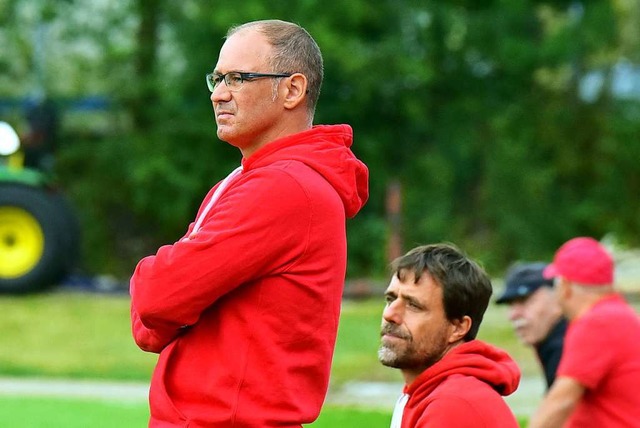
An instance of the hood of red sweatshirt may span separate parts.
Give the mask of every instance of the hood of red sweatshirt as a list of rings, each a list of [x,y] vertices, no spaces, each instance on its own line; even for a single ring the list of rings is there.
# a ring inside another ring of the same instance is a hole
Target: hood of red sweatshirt
[[[455,347],[438,362],[423,372],[409,385],[405,386],[405,393],[415,397],[428,395],[447,377],[453,375],[463,375],[472,376],[488,384],[503,396],[513,393],[518,387],[521,374],[516,362],[503,350],[478,340],[473,340]]]
[[[248,158],[242,160],[243,168],[246,171],[283,160],[293,160],[302,162],[317,172],[329,182],[339,195],[344,205],[347,217],[351,218],[363,207],[368,198],[368,170],[364,163],[358,160],[350,148],[353,142],[353,131],[349,125],[317,125],[309,130],[282,138],[265,145]]]

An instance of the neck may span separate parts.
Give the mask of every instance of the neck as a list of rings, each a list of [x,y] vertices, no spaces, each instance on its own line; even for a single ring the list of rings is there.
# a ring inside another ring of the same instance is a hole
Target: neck
[[[600,301],[614,294],[613,292],[606,294],[593,294],[585,295],[581,301],[576,307],[572,314],[569,314],[569,318],[572,320],[579,318],[591,310],[591,308],[595,305]]]
[[[411,368],[401,369],[402,374],[404,378],[406,385],[409,385],[415,381],[417,377],[421,375],[423,372],[437,364],[453,349],[463,343],[462,341],[457,341],[457,342],[450,344],[437,356],[432,356],[425,360],[424,364]]]
[[[311,126],[304,123],[297,124],[293,124],[276,129],[253,143],[240,148],[243,158],[247,159],[260,149],[274,141],[311,129]]]

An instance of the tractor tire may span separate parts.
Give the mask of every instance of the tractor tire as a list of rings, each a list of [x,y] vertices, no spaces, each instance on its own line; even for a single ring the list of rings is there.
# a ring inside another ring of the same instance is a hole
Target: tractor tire
[[[69,230],[69,213],[59,196],[46,189],[18,184],[0,184],[0,293],[21,294],[43,290],[56,284],[71,267],[70,258],[75,257],[73,246],[78,242],[78,233],[74,230]]]
[[[52,201],[57,219],[59,229],[64,231],[61,236],[62,244],[62,258],[60,268],[61,269],[60,276],[62,277],[72,272],[78,266],[81,255],[81,227],[75,209],[63,194],[50,191],[49,195]]]

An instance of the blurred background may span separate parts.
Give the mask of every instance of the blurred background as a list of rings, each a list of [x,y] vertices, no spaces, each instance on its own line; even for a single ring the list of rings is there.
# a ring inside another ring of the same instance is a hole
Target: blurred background
[[[640,156],[640,3],[636,0],[345,0],[321,1],[247,0],[243,2],[143,0],[0,0],[0,119],[14,126],[26,149],[38,145],[47,152],[30,166],[46,175],[44,186],[63,197],[73,219],[66,224],[78,241],[61,243],[72,259],[59,281],[69,283],[86,278],[108,278],[106,288],[126,290],[128,278],[138,259],[181,237],[207,190],[241,162],[238,150],[216,139],[214,118],[203,76],[212,70],[228,26],[254,19],[276,18],[298,22],[314,36],[325,56],[325,77],[315,123],[349,123],[355,131],[354,152],[369,166],[371,198],[361,213],[348,223],[349,245],[347,297],[366,297],[386,286],[388,261],[418,244],[452,241],[484,264],[499,286],[504,269],[515,260],[549,260],[558,245],[577,235],[588,235],[607,242],[622,269],[618,283],[629,292],[640,289]],[[6,373],[96,377],[96,371],[52,370],[18,364]],[[43,311],[45,297],[29,296],[30,311]],[[496,316],[496,327],[509,336],[509,327],[504,313]],[[134,374],[116,373],[117,378],[144,378],[148,365]],[[8,312],[19,300],[1,300]],[[90,309],[100,314],[104,305]],[[6,272],[14,266],[5,261]]]
[[[181,236],[206,191],[240,162],[237,150],[218,140],[204,76],[213,69],[226,30],[231,24],[269,17],[295,21],[309,30],[324,51],[326,75],[315,123],[350,123],[355,130],[354,150],[371,169],[371,198],[361,214],[349,224],[349,277],[385,276],[387,259],[417,244],[445,240],[455,242],[497,273],[513,260],[548,258],[562,242],[576,235],[605,236],[626,248],[640,244],[640,5],[637,0],[545,1],[521,0],[391,1],[337,0],[330,5],[312,0],[292,2],[251,0],[240,2],[137,0],[113,2],[105,0],[0,0],[0,119],[10,122],[20,135],[28,132],[27,105],[45,97],[56,108],[58,119],[54,171],[59,186],[75,206],[82,228],[82,268],[89,272],[128,276],[138,258]]]

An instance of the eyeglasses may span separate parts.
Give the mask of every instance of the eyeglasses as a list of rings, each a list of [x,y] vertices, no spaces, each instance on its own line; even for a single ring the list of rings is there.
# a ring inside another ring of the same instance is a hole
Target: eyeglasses
[[[250,72],[241,72],[233,71],[225,74],[213,73],[206,74],[206,81],[209,91],[212,92],[224,81],[230,91],[237,91],[241,89],[244,81],[250,81],[261,78],[275,78],[290,77],[292,73],[278,73],[274,74]]]

